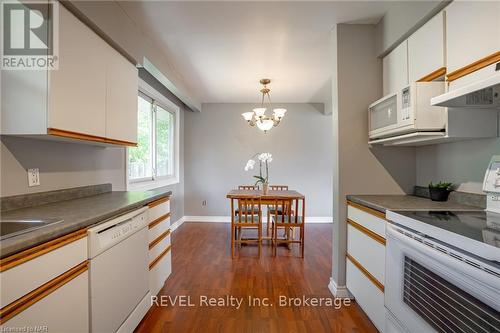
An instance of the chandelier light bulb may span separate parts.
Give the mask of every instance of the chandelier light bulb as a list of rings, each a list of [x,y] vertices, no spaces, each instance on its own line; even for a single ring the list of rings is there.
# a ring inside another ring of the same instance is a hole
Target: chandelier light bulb
[[[283,118],[284,116],[287,111],[286,109],[282,108],[276,108],[273,113],[275,114],[273,115],[279,119]]]
[[[256,117],[260,117],[259,118],[264,116],[266,110],[267,109],[262,107],[260,108],[254,108],[253,111],[255,113]]]
[[[243,118],[247,121],[251,121],[253,117],[254,113],[255,112],[244,112],[246,113],[242,113]]]
[[[263,119],[265,120],[261,120],[257,121],[257,127],[261,130],[265,132],[266,132],[272,128],[274,123],[273,120],[269,119]]]

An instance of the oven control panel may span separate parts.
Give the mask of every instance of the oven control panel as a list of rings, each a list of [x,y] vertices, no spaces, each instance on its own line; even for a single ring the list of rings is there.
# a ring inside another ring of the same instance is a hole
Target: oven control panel
[[[500,213],[500,155],[494,155],[491,160],[485,175],[483,186],[483,191],[486,192],[487,198],[487,206],[486,210],[491,212]]]

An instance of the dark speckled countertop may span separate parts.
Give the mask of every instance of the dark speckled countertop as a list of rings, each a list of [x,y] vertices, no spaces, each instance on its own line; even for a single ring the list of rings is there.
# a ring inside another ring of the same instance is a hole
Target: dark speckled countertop
[[[164,187],[152,190],[146,191],[120,191],[108,192],[90,196],[30,207],[11,210],[2,212],[2,219],[8,220],[13,219],[36,219],[53,218],[65,220],[63,222],[46,226],[42,228],[0,241],[0,257],[2,258],[15,253],[51,240],[82,228],[91,226],[105,221],[109,219],[145,205],[162,197],[171,195],[171,191]]]
[[[348,195],[347,199],[353,202],[379,211],[384,213],[388,210],[426,210],[439,211],[452,210],[459,211],[474,210],[481,211],[485,209],[483,207],[468,205],[450,200],[445,202],[439,202],[433,201],[427,198],[409,195]]]

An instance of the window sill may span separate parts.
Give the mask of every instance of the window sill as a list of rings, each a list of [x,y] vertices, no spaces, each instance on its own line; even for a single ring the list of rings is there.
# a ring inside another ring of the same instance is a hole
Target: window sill
[[[127,190],[130,191],[143,191],[155,189],[161,187],[179,184],[180,182],[178,178],[166,178],[168,179],[164,179],[152,181],[132,182],[127,184]]]

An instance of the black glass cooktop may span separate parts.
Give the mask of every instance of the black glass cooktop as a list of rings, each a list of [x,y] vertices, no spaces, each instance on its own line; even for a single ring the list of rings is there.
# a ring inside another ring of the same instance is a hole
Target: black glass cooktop
[[[458,234],[462,236],[500,248],[500,214],[486,212],[484,211],[395,211],[396,213],[445,230],[451,232]]]

